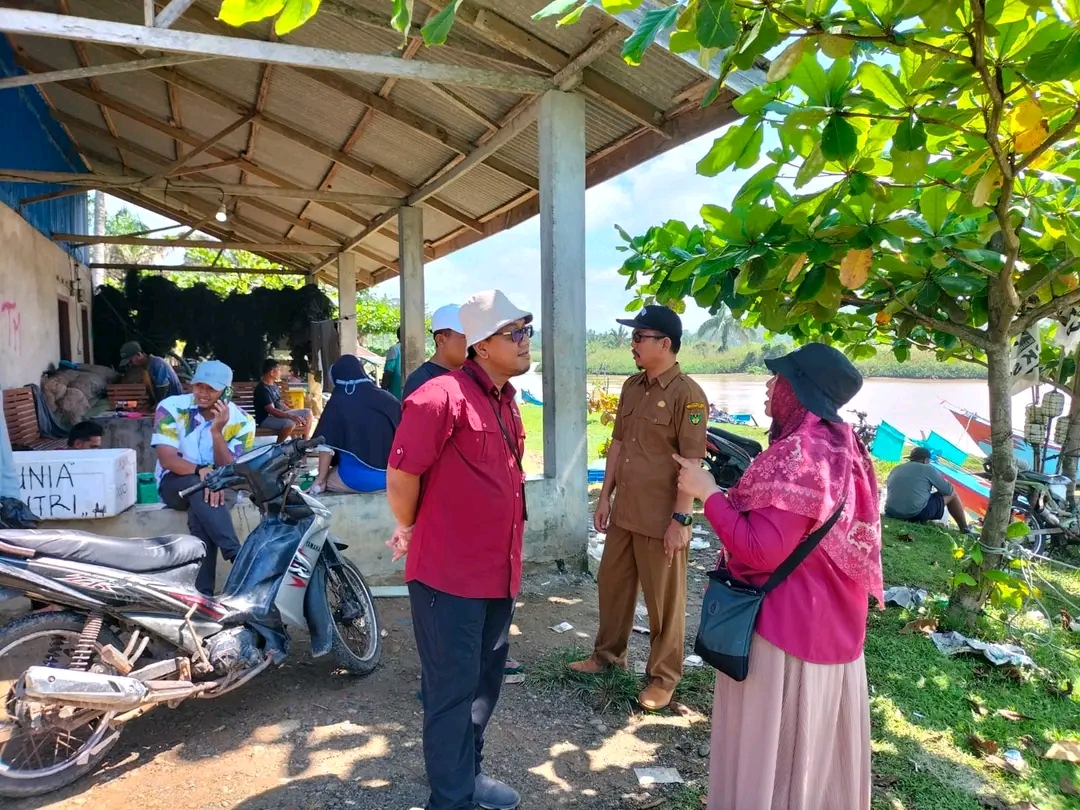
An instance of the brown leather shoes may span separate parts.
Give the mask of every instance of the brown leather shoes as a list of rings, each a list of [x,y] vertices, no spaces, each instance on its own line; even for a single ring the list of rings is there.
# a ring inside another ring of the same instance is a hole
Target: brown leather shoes
[[[598,675],[604,672],[608,668],[608,664],[601,661],[594,656],[592,656],[586,659],[570,663],[568,667],[572,672],[591,675]]]
[[[673,692],[662,687],[658,682],[654,681],[641,692],[638,699],[639,705],[644,709],[648,711],[658,711],[664,709],[670,704]]]

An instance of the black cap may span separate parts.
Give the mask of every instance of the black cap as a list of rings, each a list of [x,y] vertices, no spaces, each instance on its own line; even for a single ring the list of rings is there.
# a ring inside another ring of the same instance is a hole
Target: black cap
[[[640,310],[634,319],[619,319],[616,323],[634,329],[650,329],[660,333],[670,338],[674,341],[681,341],[683,331],[680,317],[673,310],[661,305],[647,305]]]
[[[828,421],[843,422],[838,410],[855,396],[862,387],[863,377],[843,353],[832,347],[819,343],[810,343],[780,358],[764,360],[769,370],[787,380],[799,401],[811,412]]]
[[[929,461],[931,457],[930,451],[926,448],[921,446],[917,446],[913,448],[908,457],[910,461],[921,462]]]

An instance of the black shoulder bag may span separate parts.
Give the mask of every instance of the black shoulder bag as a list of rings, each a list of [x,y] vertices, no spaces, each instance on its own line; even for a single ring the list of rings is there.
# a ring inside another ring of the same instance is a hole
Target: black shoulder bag
[[[761,605],[766,595],[784,581],[792,572],[816,547],[837,521],[844,506],[843,502],[823,525],[800,542],[760,589],[735,579],[725,564],[709,573],[709,581],[703,601],[700,622],[695,644],[695,651],[705,662],[736,681],[745,681],[749,670],[749,656],[752,637]]]
[[[505,425],[496,403],[472,370],[468,368],[462,369],[477,383],[492,409],[503,436],[523,478],[521,486],[522,514],[522,521],[528,521],[528,514],[524,478],[523,459],[511,435]]]

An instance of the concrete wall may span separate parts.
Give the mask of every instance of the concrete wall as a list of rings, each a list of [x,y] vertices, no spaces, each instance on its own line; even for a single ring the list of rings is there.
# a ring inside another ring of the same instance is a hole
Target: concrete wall
[[[82,306],[87,308],[87,321],[91,321],[90,314],[91,280],[89,271],[33,227],[14,210],[0,203],[0,388],[10,388],[38,382],[43,371],[60,360],[60,330],[58,314],[58,299],[68,300],[72,357],[74,362],[90,362],[91,358],[83,356]],[[79,289],[84,303],[78,302]]]
[[[386,501],[385,492],[353,495],[323,495],[319,497],[333,512],[331,532],[349,546],[345,553],[362,571],[370,584],[401,584],[404,561],[391,564],[391,553],[384,543],[392,534],[395,523]],[[583,565],[585,549],[573,538],[585,527],[578,527],[576,532],[566,524],[565,495],[554,479],[534,478],[527,481],[526,490],[530,518],[525,535],[523,559],[527,566],[565,561],[572,568]],[[187,532],[186,514],[153,505],[135,506],[116,517],[91,520],[43,521],[42,528],[68,528],[121,537],[153,536]],[[233,510],[233,522],[242,541],[259,522],[259,513],[248,501]],[[219,565],[219,578],[222,582],[229,567]],[[483,520],[482,505],[477,505],[477,521]]]

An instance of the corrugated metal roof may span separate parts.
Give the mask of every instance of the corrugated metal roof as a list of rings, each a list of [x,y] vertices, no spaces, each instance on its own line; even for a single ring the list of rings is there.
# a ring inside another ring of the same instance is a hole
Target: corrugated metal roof
[[[237,166],[212,170],[212,178],[224,183],[276,184],[402,197],[462,158],[458,150],[491,137],[485,124],[428,83],[403,79],[395,80],[387,98],[402,117],[422,118],[446,134],[420,133],[391,110],[371,113],[358,138],[353,136],[367,109],[356,95],[283,65],[270,66],[253,143],[250,125],[241,126],[194,161],[207,164],[246,156],[255,166],[247,173]],[[95,81],[105,95],[91,100],[89,82],[41,86],[45,97],[71,125],[67,128],[78,147],[115,160],[120,156],[98,104],[137,109],[134,113],[110,112],[118,137],[144,155],[125,154],[129,168],[151,174],[176,159],[175,127],[182,127],[182,153],[219,132],[246,111],[256,111],[265,66],[251,61],[217,59],[156,70],[103,76]],[[607,177],[733,118],[726,100],[705,111],[691,109],[670,120],[643,127],[641,110],[632,113],[620,105],[676,111],[675,96],[707,75],[681,59],[654,46],[637,69],[624,65],[614,47],[588,68],[616,86],[614,101],[595,98],[595,87],[586,93],[586,144],[590,159],[590,180]],[[614,21],[592,9],[578,26],[556,27],[553,20],[532,21],[543,0],[465,0],[445,48],[417,49],[415,60],[550,76]],[[444,188],[425,204],[425,239],[446,253],[536,211],[535,195],[522,183],[539,174],[536,125],[531,125],[489,159]],[[329,232],[352,240],[387,209],[378,206],[243,198],[227,227],[266,235],[266,241],[321,242]],[[335,0],[357,11],[343,18],[327,2],[311,21],[287,37],[287,43],[359,53],[402,55],[402,37],[388,27],[389,4],[372,0]],[[215,20],[220,0],[198,0],[173,28],[246,38],[271,38],[268,22],[235,30]],[[72,42],[15,36],[33,71],[70,68],[82,64]],[[513,92],[447,85],[447,89],[496,124],[527,99]],[[141,24],[141,4],[126,0],[69,0],[71,14]],[[148,195],[183,219],[189,203],[216,210],[222,192],[201,187],[168,197]],[[383,230],[368,234],[358,251],[397,259],[396,225],[391,219]],[[89,64],[139,59],[137,51],[86,44]],[[374,94],[388,83],[377,75],[331,74]],[[502,25],[517,26],[514,43],[495,36],[476,20],[478,13]],[[371,166],[377,180],[332,159],[338,153]],[[378,261],[362,255],[363,276],[384,269]],[[417,1],[414,18],[421,22],[431,10]],[[289,257],[299,267],[315,264],[311,256]],[[295,218],[309,220],[314,230],[296,228]],[[284,127],[298,134],[294,137],[277,131]],[[456,150],[438,138],[454,139]]]

